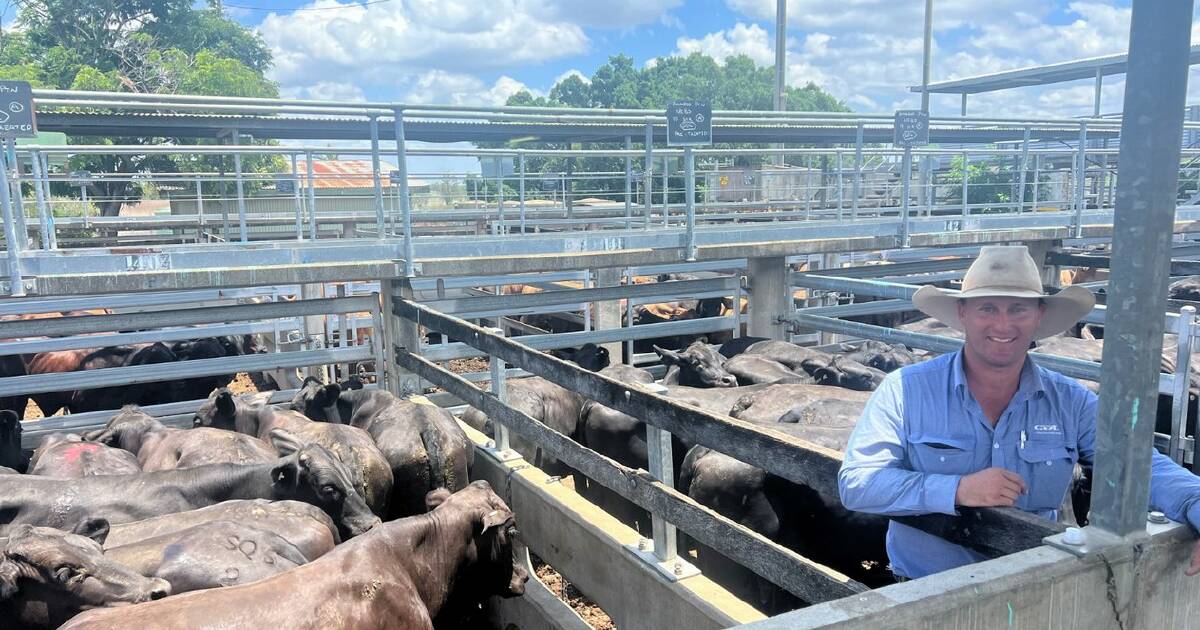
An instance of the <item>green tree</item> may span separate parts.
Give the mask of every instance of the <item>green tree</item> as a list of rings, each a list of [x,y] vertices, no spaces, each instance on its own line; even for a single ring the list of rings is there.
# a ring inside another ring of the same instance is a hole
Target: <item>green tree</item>
[[[968,186],[967,200],[969,204],[975,206],[987,204],[1006,204],[1015,202],[1020,179],[1020,171],[1011,158],[996,157],[986,160],[974,160],[968,163],[965,174]],[[962,202],[963,161],[960,157],[952,159],[950,171],[938,183],[947,187],[946,200],[952,204]],[[1033,173],[1030,171],[1025,174],[1025,188],[1023,200],[1028,203],[1049,199],[1050,187],[1040,185],[1050,181],[1047,175],[1039,175],[1038,199],[1034,199]],[[990,207],[986,206],[982,208],[972,208],[972,213],[986,213],[1011,212],[1013,209],[1002,206]]]
[[[270,52],[260,37],[224,16],[218,1],[211,0],[208,7],[195,8],[193,0],[23,0],[18,13],[18,29],[0,34],[0,78],[28,80],[36,86],[79,90],[198,94],[255,97],[277,97],[279,88],[263,75],[272,63]],[[231,156],[83,155],[71,158],[70,169],[110,173],[201,171],[233,171]],[[116,216],[124,204],[141,198],[143,186],[133,181],[109,180],[90,183],[89,192],[104,216]],[[94,138],[72,136],[68,141],[78,144],[160,145],[192,143],[190,139],[140,137]],[[242,165],[247,172],[280,170],[284,167],[281,158],[270,156],[246,156]],[[58,191],[78,195],[78,188],[68,187]]]

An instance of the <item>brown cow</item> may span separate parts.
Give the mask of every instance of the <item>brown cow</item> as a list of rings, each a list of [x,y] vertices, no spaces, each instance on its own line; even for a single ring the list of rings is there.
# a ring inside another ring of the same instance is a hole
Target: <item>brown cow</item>
[[[433,491],[428,498],[432,512],[383,524],[367,534],[343,544],[325,556],[287,572],[251,584],[196,592],[113,611],[99,610],[86,612],[64,625],[63,630],[213,628],[228,630],[261,628],[264,623],[291,630],[347,628],[357,630],[431,630],[440,613],[466,609],[492,595],[515,596],[523,594],[528,573],[514,557],[513,545],[517,536],[514,515],[486,482],[478,481],[451,496],[447,491]]]
[[[133,474],[141,471],[138,460],[128,452],[101,444],[84,442],[78,434],[55,433],[45,437],[30,459],[29,474],[57,477],[74,478],[96,475],[112,475]]]

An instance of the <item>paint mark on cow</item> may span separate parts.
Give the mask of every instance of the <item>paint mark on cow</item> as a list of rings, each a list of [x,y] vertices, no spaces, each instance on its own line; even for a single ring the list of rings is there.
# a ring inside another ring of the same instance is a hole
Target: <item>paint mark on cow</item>
[[[368,600],[373,600],[379,591],[383,581],[379,578],[374,578],[369,584],[364,586],[363,591],[363,597]]]
[[[68,447],[63,450],[63,457],[66,462],[74,463],[85,453],[89,453],[97,451],[101,446],[100,444],[90,443],[80,443]]]

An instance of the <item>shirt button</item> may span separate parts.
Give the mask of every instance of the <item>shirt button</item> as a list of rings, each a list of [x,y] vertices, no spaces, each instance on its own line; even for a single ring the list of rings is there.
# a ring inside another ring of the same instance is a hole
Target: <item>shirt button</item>
[[[945,458],[946,457],[942,456],[938,458],[940,462],[945,462]],[[1049,463],[1048,461],[1047,463]]]
[[[998,441],[997,443],[994,443],[993,447],[994,449],[998,449],[999,447]]]
[[[1052,466],[1053,464],[1054,463],[1050,460],[1046,461],[1046,463],[1047,466]]]

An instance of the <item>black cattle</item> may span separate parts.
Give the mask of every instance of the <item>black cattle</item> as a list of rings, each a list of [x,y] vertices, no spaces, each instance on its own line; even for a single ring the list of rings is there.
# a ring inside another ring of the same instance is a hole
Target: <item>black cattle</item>
[[[664,385],[679,385],[702,388],[713,387],[736,387],[738,383],[737,378],[724,369],[725,358],[716,351],[714,347],[702,341],[695,341],[683,351],[675,351],[654,346],[654,351],[669,368],[662,381]]]
[[[73,413],[119,408],[127,404],[151,405],[177,401],[183,386],[180,382],[134,384],[76,391],[72,396],[68,406]],[[154,343],[140,346],[119,346],[103,348],[85,356],[80,362],[78,370],[86,370],[145,365],[176,362],[179,358],[163,343]]]
[[[398,399],[384,390],[363,390],[341,391],[339,384],[323,385],[315,379],[306,379],[303,387],[298,390],[291,403],[293,409],[315,420],[329,421],[335,415],[368,433],[391,468],[393,480],[389,514],[393,517],[409,516],[423,511],[425,494],[434,489],[445,488],[456,491],[468,484],[468,470],[473,462],[474,450],[467,437],[449,412],[432,405]]]
[[[22,448],[22,423],[17,414],[11,410],[5,409],[0,411],[0,465],[9,468],[22,472],[26,471],[28,460]]]
[[[297,547],[276,533],[260,529],[244,523],[227,520],[218,520],[120,546],[109,546],[104,555],[144,576],[163,579],[170,584],[172,592],[176,594],[204,589],[226,587],[251,583],[306,564],[309,560]]]
[[[105,427],[88,433],[86,439],[119,448],[136,456],[136,461],[144,471],[166,470],[218,463],[246,464],[272,462],[277,456],[275,449],[257,437],[210,427],[196,427],[189,429],[167,427],[135,406],[126,406],[109,420]]]
[[[886,375],[883,371],[862,364],[846,357],[834,355],[826,362],[816,362],[805,366],[818,384],[836,386],[859,391],[873,391],[878,387]]]
[[[1200,276],[1193,275],[1182,278],[1171,283],[1168,288],[1168,299],[1176,300],[1195,301],[1200,301]]]
[[[891,372],[901,368],[918,362],[918,358],[906,347],[900,344],[890,344],[873,340],[865,340],[856,348],[847,348],[843,353],[844,357],[873,368],[886,372]]]
[[[78,434],[54,433],[43,438],[42,442],[34,452],[29,463],[29,474],[63,478],[75,478],[98,475],[119,475],[134,474],[141,471],[137,458],[127,451],[92,442],[84,442]]]
[[[734,375],[739,385],[767,384],[776,383],[811,383],[815,382],[812,377],[803,371],[795,372],[789,369],[785,365],[767,357],[751,354],[741,354],[727,360],[724,366],[725,370]]]
[[[0,357],[0,378],[27,375],[25,364],[20,355],[5,355]],[[19,417],[24,417],[29,398],[26,394],[0,397],[0,411],[13,411]]]
[[[831,354],[797,345],[786,341],[768,339],[756,337],[744,337],[729,341],[721,346],[720,354],[725,357],[730,358],[743,354],[750,354],[767,358],[782,364],[792,371],[803,371],[811,373],[812,366],[825,364],[831,356]]]
[[[344,544],[324,556],[305,565],[251,584],[202,591],[115,611],[93,610],[70,621],[63,630],[211,628],[226,630],[256,630],[267,623],[280,628],[322,628],[337,629],[386,628],[398,630],[469,627],[458,616],[477,609],[490,596],[510,597],[522,595],[529,574],[513,553],[518,536],[513,513],[485,482],[476,482],[456,493],[437,491],[427,497],[431,512],[387,523],[372,533]]]
[[[550,350],[549,353],[557,358],[575,363],[581,367],[590,371],[597,372],[611,365],[608,349],[592,343],[587,343],[579,348],[567,348]]]
[[[12,630],[55,628],[85,610],[161,599],[172,593],[169,584],[163,580],[145,577],[104,555],[100,545],[108,528],[97,521],[91,537],[44,527],[21,525],[10,528],[0,540],[0,624]]]
[[[226,337],[210,338],[177,342],[170,347],[179,361],[183,361],[232,357],[242,354],[241,347],[234,338]],[[204,399],[214,389],[228,385],[236,374],[221,375],[183,379],[173,393],[177,400],[197,400]]]
[[[272,463],[251,465],[215,464],[188,469],[148,472],[131,475],[95,476],[78,479],[61,479],[32,476],[0,476],[0,512],[9,523],[22,523],[70,529],[91,518],[103,518],[112,523],[124,523],[174,512],[181,512],[233,499],[291,499],[313,504],[323,509],[336,521],[342,536],[348,538],[366,531],[379,522],[355,489],[345,466],[326,449],[316,444],[301,444],[295,437],[278,430],[273,437],[282,457]]]

